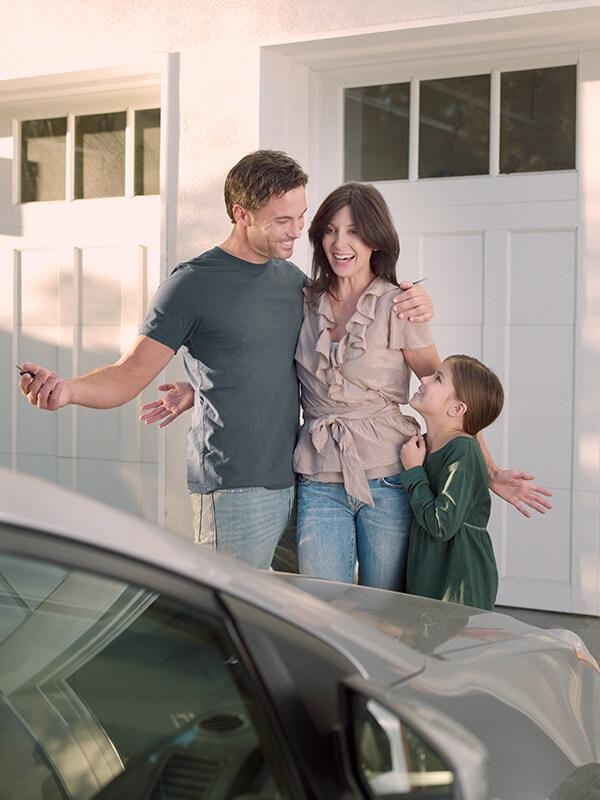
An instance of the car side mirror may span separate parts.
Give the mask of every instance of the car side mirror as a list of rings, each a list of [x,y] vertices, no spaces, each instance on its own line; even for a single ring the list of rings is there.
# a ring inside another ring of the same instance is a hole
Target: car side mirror
[[[487,753],[481,742],[462,726],[443,713],[417,699],[409,698],[397,699],[360,678],[351,678],[346,681],[343,688],[347,712],[345,749],[348,765],[364,795],[370,799],[409,800],[426,797],[430,800],[488,800],[487,772]]]

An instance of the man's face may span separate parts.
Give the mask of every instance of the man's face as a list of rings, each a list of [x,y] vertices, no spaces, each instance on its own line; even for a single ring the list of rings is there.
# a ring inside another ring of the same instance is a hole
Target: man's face
[[[257,257],[283,259],[287,259],[292,256],[295,242],[300,236],[304,226],[306,209],[306,200],[305,189],[301,186],[290,190],[283,194],[272,198],[260,209],[246,214],[247,235],[248,243],[252,251]]]

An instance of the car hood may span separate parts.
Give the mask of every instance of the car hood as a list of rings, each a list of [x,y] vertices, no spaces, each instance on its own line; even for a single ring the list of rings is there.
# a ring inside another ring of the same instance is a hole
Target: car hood
[[[332,582],[298,575],[278,573],[278,577],[336,608],[378,629],[390,637],[427,656],[445,660],[457,660],[457,653],[483,647],[488,648],[495,643],[504,643],[503,650],[510,649],[510,641],[517,650],[529,650],[533,648],[556,647],[557,641],[576,647],[582,642],[574,633],[558,631],[546,631],[513,618],[506,614],[486,611],[458,604],[349,584]]]
[[[595,709],[600,706],[600,668],[578,635],[568,630],[542,630],[504,614],[398,593],[289,575],[287,582],[376,629],[427,657],[425,669],[408,680],[389,685],[390,696],[402,700],[416,692],[428,703],[434,696],[436,706],[477,734],[492,753],[507,748],[506,731],[515,727],[517,718],[506,716],[506,709],[518,709],[519,731],[515,733],[515,762],[519,758],[518,749],[533,730],[541,730],[573,764],[600,761],[600,731]],[[499,720],[498,730],[492,725],[480,725],[483,717]]]

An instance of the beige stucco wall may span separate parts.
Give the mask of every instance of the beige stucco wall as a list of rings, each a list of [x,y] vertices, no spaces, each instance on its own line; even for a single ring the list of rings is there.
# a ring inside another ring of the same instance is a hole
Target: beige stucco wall
[[[552,8],[579,7],[581,2],[548,3],[543,0],[419,0],[377,0],[371,4],[356,0],[301,0],[293,4],[276,0],[248,0],[244,3],[218,0],[145,0],[124,3],[119,0],[90,0],[47,3],[29,0],[17,3],[2,1],[2,46],[0,50],[0,77],[57,72],[143,60],[164,52],[180,52],[180,120],[179,185],[177,254],[180,258],[214,241],[227,230],[220,202],[222,175],[238,157],[259,144],[259,46],[305,38],[342,35],[471,17],[478,18]]]

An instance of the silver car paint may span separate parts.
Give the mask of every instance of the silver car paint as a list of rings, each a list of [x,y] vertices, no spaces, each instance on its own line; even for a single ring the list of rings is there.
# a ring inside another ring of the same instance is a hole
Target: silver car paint
[[[242,599],[311,633],[347,656],[359,674],[394,701],[423,702],[457,720],[480,739],[489,750],[492,796],[514,799],[540,800],[551,796],[586,798],[586,794],[555,794],[577,769],[600,759],[600,672],[582,643],[532,627],[504,615],[413,597],[291,576],[268,576],[193,545],[148,523],[36,479],[0,469],[0,522],[41,531],[122,555],[214,587],[218,591]]]

